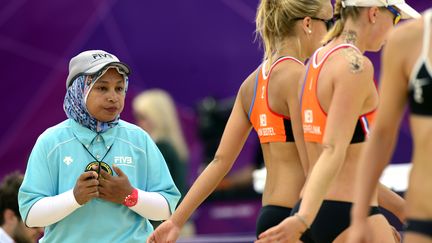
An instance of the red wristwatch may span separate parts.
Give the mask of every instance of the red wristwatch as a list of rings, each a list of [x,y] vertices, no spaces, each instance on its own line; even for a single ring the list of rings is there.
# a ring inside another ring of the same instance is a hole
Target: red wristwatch
[[[123,204],[124,205],[128,207],[131,207],[136,205],[138,201],[138,190],[134,188],[132,192],[132,193],[125,197]]]

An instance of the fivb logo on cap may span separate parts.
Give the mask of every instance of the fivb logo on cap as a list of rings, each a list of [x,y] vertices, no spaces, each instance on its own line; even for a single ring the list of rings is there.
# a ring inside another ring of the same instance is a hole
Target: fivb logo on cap
[[[91,50],[82,52],[76,56],[71,59],[69,65],[69,74],[66,81],[66,89],[71,85],[72,81],[80,75],[91,75],[108,66],[115,66],[120,68],[126,75],[130,75],[130,68],[124,63],[119,61],[119,59],[114,55],[105,51],[101,50]]]
[[[113,55],[110,54],[105,52],[100,52],[102,53],[96,53],[92,54],[93,60],[90,62],[96,62],[102,59],[108,58],[110,59],[114,59]]]

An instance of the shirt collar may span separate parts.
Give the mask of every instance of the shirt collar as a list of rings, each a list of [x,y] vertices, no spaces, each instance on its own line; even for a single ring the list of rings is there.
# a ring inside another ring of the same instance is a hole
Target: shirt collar
[[[102,133],[97,133],[83,126],[74,120],[69,118],[69,122],[72,128],[73,133],[80,143],[81,143],[85,146],[88,147],[93,143],[96,141],[104,142],[105,147],[106,146],[112,146],[113,143],[117,133],[117,126],[113,127]]]

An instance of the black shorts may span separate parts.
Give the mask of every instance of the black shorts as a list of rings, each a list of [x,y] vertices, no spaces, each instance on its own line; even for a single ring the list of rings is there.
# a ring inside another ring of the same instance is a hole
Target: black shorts
[[[404,231],[407,232],[418,233],[429,237],[432,238],[432,220],[423,220],[411,219],[407,219],[407,222]]]
[[[304,232],[300,239],[305,243],[330,243],[334,241],[337,237],[341,233],[350,226],[350,214],[352,203],[350,202],[328,200],[324,200],[315,219],[312,224],[308,230]],[[370,215],[380,214],[379,207],[371,207]],[[298,211],[301,203],[301,199],[295,206],[292,211],[293,216]]]
[[[268,205],[261,208],[260,211],[257,221],[256,226],[256,237],[258,238],[259,234],[260,234],[270,228],[277,225],[286,218],[290,216],[291,212],[292,209],[287,207],[277,206],[272,205]]]

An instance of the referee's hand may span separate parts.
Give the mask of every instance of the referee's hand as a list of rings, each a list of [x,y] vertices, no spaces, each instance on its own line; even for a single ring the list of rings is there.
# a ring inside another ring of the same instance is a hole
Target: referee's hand
[[[79,176],[79,177],[73,190],[74,196],[78,204],[82,205],[86,203],[92,199],[95,198],[99,197],[98,184],[99,186],[98,175],[95,171],[88,171],[83,173]]]
[[[126,197],[131,194],[134,188],[131,185],[126,174],[118,167],[115,165],[113,165],[113,169],[118,176],[111,175],[104,170],[100,170],[100,175],[98,191],[99,189],[99,198],[108,201],[119,204],[123,204]]]

